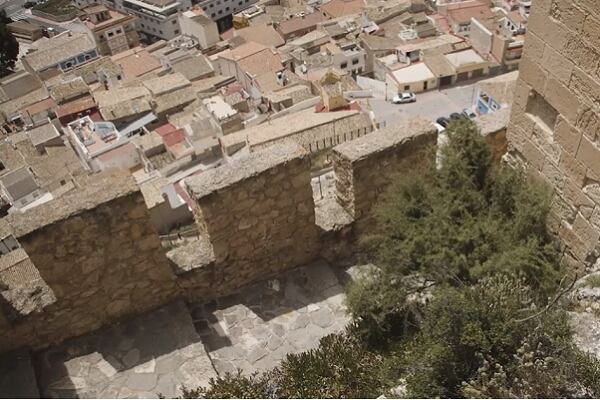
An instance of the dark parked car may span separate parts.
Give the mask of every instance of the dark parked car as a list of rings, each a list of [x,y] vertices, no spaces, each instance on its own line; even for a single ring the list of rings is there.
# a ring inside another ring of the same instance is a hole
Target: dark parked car
[[[465,116],[455,112],[455,113],[450,114],[450,120],[459,120],[465,118]]]
[[[437,123],[443,127],[446,128],[450,122],[450,120],[448,118],[444,117],[440,117],[436,120],[436,124]]]

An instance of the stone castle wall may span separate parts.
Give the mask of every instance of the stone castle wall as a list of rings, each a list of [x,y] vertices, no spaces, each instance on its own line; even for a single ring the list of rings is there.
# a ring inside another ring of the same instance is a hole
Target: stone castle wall
[[[506,160],[510,163],[522,166],[531,174],[549,184],[554,190],[551,229],[560,236],[565,245],[564,254],[567,263],[577,267],[594,265],[599,257],[600,218],[600,3],[594,0],[535,0],[529,20],[524,52],[507,135],[509,146]]]
[[[313,196],[310,180],[310,161],[307,151],[295,144],[273,145],[265,151],[253,153],[246,159],[234,162],[196,176],[186,181],[188,191],[196,203],[195,216],[201,230],[209,237],[214,257],[214,268],[217,272],[215,287],[222,291],[228,291],[258,279],[267,277],[283,270],[304,264],[314,259],[318,253],[318,243]]]
[[[395,126],[383,129],[375,134],[362,137],[354,141],[342,144],[333,149],[333,163],[336,179],[337,199],[341,206],[356,220],[365,219],[366,224],[372,207],[376,202],[379,196],[392,181],[395,176],[403,171],[426,165],[427,157],[433,156],[433,151],[426,152],[435,148],[437,140],[437,131],[430,121],[416,118],[410,120],[406,120]]]
[[[33,305],[19,304],[17,308],[23,310],[18,319],[0,318],[0,352],[24,345],[40,348],[158,306],[178,298],[208,301],[212,298],[229,294],[247,284],[270,277],[281,271],[308,263],[338,247],[352,247],[347,237],[338,235],[340,226],[346,231],[358,230],[356,222],[364,222],[373,202],[401,168],[416,168],[423,153],[433,153],[436,139],[435,129],[429,121],[413,120],[403,125],[370,134],[356,141],[356,152],[346,143],[335,150],[334,166],[337,194],[326,198],[329,203],[320,205],[320,217],[332,223],[323,225],[316,221],[309,154],[298,144],[279,144],[251,154],[247,159],[235,161],[186,179],[187,190],[192,200],[194,217],[201,231],[199,239],[167,252],[162,248],[140,190],[130,177],[110,177],[98,180],[81,192],[55,200],[25,213],[7,217],[8,225],[31,261],[26,268],[39,271],[40,281],[49,289],[27,300]],[[0,261],[0,292],[6,301],[6,291],[2,287],[3,267]],[[28,294],[38,293],[34,287]]]
[[[44,282],[53,292],[56,300],[39,312],[33,313],[11,322],[6,332],[0,335],[0,350],[26,344],[35,347],[43,346],[90,331],[125,315],[146,311],[178,297],[179,291],[175,283],[175,276],[172,272],[146,208],[142,195],[131,177],[112,177],[106,180],[94,181],[94,186],[87,191],[42,205],[25,214],[17,214],[7,217],[13,233],[37,269]]]

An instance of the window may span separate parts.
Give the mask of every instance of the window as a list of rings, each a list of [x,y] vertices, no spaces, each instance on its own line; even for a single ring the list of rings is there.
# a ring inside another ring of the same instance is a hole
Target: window
[[[142,22],[141,27],[144,28],[145,28],[145,26]]]
[[[214,8],[214,4],[210,4],[210,8]]]
[[[352,61],[352,65],[355,65],[359,63],[359,59],[353,59]]]
[[[535,91],[532,91],[528,98],[526,106],[526,112],[529,117],[535,121],[536,125],[542,128],[547,132],[551,133],[554,129],[558,115],[558,111],[551,105],[539,94]],[[491,99],[490,100],[490,107],[493,109],[499,109],[498,104]]]
[[[340,64],[340,67],[341,69],[345,69],[347,66],[347,62],[344,62]]]
[[[66,184],[66,180],[61,180],[60,183],[61,186],[64,186]]]
[[[174,30],[174,34],[176,34],[176,35],[180,33],[180,31],[178,30]]]
[[[410,90],[410,86],[409,85],[405,85],[404,88],[405,91]]]
[[[121,29],[117,29],[116,32],[116,34],[121,34],[122,32],[122,30]]]
[[[243,3],[241,0],[238,4],[238,6],[241,6]]]
[[[222,14],[222,10],[219,10],[218,13],[220,16]]]
[[[0,170],[4,170],[5,168],[5,166],[1,160],[0,162]]]
[[[215,17],[215,13],[212,13],[211,16],[212,17],[214,18]]]
[[[230,7],[226,7],[225,10],[226,12],[230,10]]]
[[[13,235],[10,235],[0,241],[0,255],[5,255],[18,248],[20,248],[20,246],[16,239],[15,239]]]
[[[175,25],[177,21],[178,20],[172,20],[172,24]]]
[[[158,31],[160,32],[158,33],[163,34],[163,31],[161,30]]]
[[[114,33],[112,32],[108,32],[107,36],[108,34],[108,37],[113,37],[114,35]]]
[[[117,76],[117,80],[121,80],[122,78],[120,74],[118,75]]]
[[[202,6],[203,11],[206,11],[208,7],[204,6],[203,8]]]

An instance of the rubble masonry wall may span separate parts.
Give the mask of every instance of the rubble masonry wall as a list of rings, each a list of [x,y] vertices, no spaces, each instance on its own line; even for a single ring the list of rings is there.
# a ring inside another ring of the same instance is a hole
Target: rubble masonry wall
[[[0,335],[0,352],[25,345],[40,348],[96,329],[124,317],[137,314],[179,298],[208,301],[214,297],[226,295],[247,284],[268,278],[279,272],[311,262],[332,246],[352,247],[353,243],[316,225],[309,153],[299,145],[288,143],[275,145],[236,161],[186,179],[187,190],[194,202],[193,213],[203,238],[198,244],[191,243],[183,247],[177,259],[183,260],[184,268],[166,257],[140,191],[131,177],[110,177],[97,181],[73,195],[68,195],[24,213],[7,217],[15,235],[56,297],[56,301],[39,312],[29,314],[9,324]],[[334,170],[337,175],[337,195],[330,198],[336,211],[349,214],[349,218],[341,218],[345,230],[357,231],[357,222],[364,224],[372,203],[398,172],[419,166],[424,154],[433,154],[437,133],[431,123],[423,120],[411,120],[403,124],[367,135],[353,142],[340,145],[334,151]]]
[[[131,177],[119,177],[96,182],[89,190],[42,205],[27,213],[7,217],[21,246],[27,253],[45,282],[55,294],[57,301],[48,306],[40,313],[35,313],[13,322],[9,329],[0,336],[0,351],[24,345],[40,347],[91,331],[122,316],[139,313],[166,303],[179,296],[179,291],[175,284],[175,277],[166,258],[139,189]]]

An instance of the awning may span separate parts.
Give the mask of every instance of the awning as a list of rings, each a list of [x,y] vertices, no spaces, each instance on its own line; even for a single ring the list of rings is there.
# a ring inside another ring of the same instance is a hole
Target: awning
[[[119,130],[119,136],[124,137],[122,136],[127,136],[132,133],[142,128],[153,121],[157,120],[157,116],[152,113],[149,113]]]

